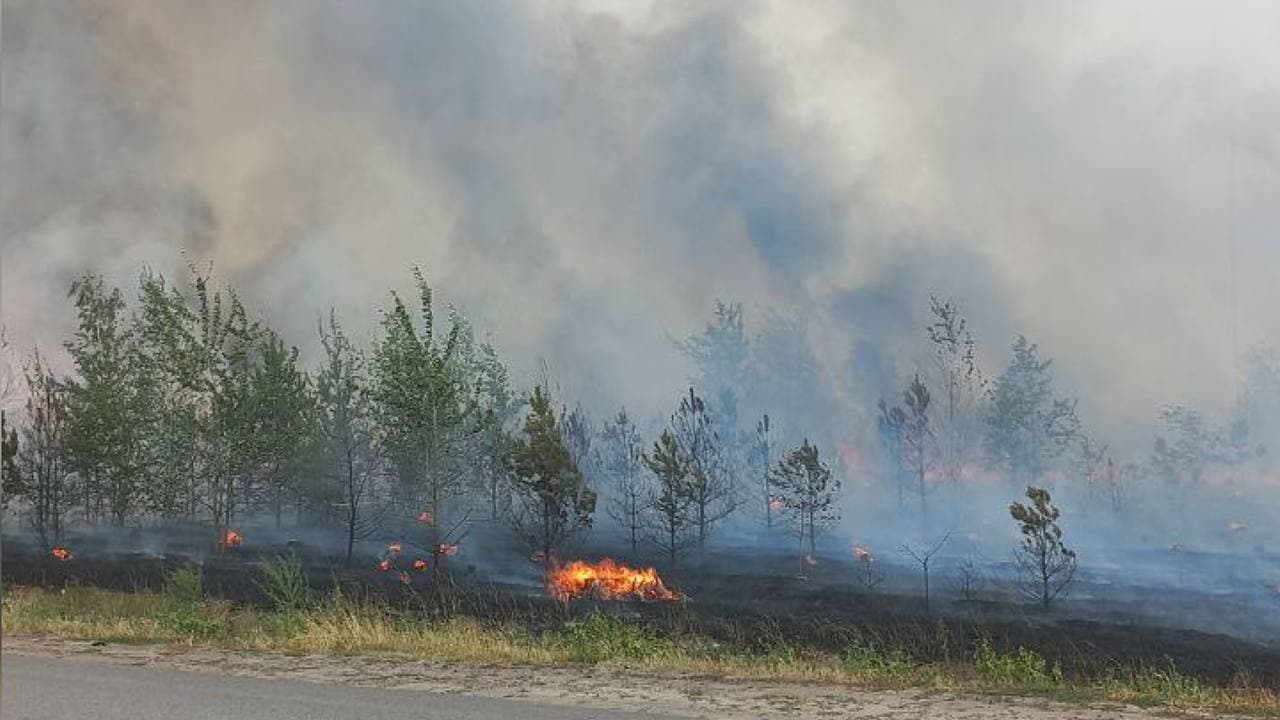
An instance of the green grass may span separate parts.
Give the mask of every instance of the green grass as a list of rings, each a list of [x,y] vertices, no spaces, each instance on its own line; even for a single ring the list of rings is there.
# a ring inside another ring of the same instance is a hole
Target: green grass
[[[775,638],[756,651],[733,648],[696,636],[664,637],[636,623],[598,612],[542,631],[459,616],[443,619],[408,617],[376,603],[357,603],[338,594],[323,599],[295,593],[291,572],[287,566],[273,612],[241,607],[205,595],[199,573],[193,569],[174,572],[161,592],[128,593],[81,587],[56,591],[39,588],[8,588],[3,597],[3,633],[133,643],[197,644],[243,650],[382,655],[464,663],[527,665],[601,665],[645,672],[690,673],[741,679],[844,684],[875,688],[916,687],[964,692],[1030,695],[1067,700],[1114,701],[1179,709],[1195,709],[1280,717],[1280,697],[1243,677],[1231,688],[1210,687],[1169,667],[1118,668],[1099,680],[1073,681],[1038,654],[1022,647],[1006,651],[980,640],[973,656],[932,663],[914,662],[909,649],[856,644],[839,653],[824,653]]]

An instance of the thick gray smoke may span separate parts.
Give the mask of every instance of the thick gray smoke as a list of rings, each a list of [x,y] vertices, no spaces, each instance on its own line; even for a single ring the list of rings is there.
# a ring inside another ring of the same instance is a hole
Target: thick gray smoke
[[[91,268],[128,284],[143,262],[165,270],[208,259],[300,344],[309,344],[315,317],[332,303],[354,324],[370,323],[389,286],[405,284],[408,264],[421,263],[449,298],[465,306],[527,375],[541,357],[597,404],[624,402],[658,413],[687,367],[665,340],[699,326],[716,296],[809,314],[827,374],[843,378],[858,342],[888,357],[915,342],[928,291],[954,296],[971,312],[985,358],[1002,363],[1014,329],[1037,339],[1099,432],[1145,445],[1156,406],[1176,398],[1220,411],[1234,396],[1236,350],[1280,333],[1269,280],[1280,257],[1274,234],[1278,180],[1277,8],[1265,2],[1211,10],[1197,3],[1083,3],[1059,11],[1003,1],[974,6],[864,3],[382,3],[376,11],[355,2],[211,3],[18,1],[3,7],[3,194],[4,320],[17,344],[54,344],[71,319],[62,297],[69,277]]]
[[[313,352],[315,320],[333,304],[357,335],[369,336],[389,288],[406,289],[414,263],[492,338],[526,384],[544,359],[565,390],[601,415],[622,402],[644,419],[669,413],[692,368],[669,341],[700,329],[717,297],[745,302],[749,325],[775,313],[802,320],[841,422],[831,433],[862,433],[858,446],[874,446],[872,402],[894,390],[921,362],[929,293],[955,298],[970,318],[983,365],[998,373],[1015,332],[1026,333],[1051,358],[1059,393],[1076,396],[1085,426],[1123,458],[1145,457],[1161,404],[1181,400],[1221,418],[1236,400],[1244,348],[1280,338],[1276,283],[1280,186],[1280,7],[1273,3],[1083,2],[1057,6],[1021,3],[739,2],[362,2],[330,0],[187,2],[16,0],[4,3],[0,164],[3,320],[15,345],[55,351],[74,319],[64,296],[70,279],[89,269],[129,287],[142,265],[181,274],[184,262],[209,263],[293,342]],[[981,502],[993,533],[974,541],[1002,549],[1012,541],[1002,486]],[[882,506],[859,501],[864,477],[850,481],[845,525],[856,539]],[[1215,529],[1237,516],[1227,492],[1220,507],[1199,506]],[[1157,547],[1182,520],[1167,515],[1152,522]],[[1275,504],[1251,510],[1250,527],[1264,525]],[[1095,560],[1108,543],[1095,535]]]

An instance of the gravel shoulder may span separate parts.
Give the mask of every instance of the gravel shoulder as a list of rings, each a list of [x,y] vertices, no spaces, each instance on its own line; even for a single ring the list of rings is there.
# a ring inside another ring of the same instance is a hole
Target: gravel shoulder
[[[281,678],[319,683],[412,690],[436,694],[459,694],[577,708],[638,712],[685,717],[737,719],[796,718],[895,720],[930,718],[937,720],[1150,720],[1170,713],[1112,704],[1068,704],[1028,698],[972,697],[927,690],[872,690],[833,686],[790,684],[630,672],[623,669],[588,667],[551,667],[470,666],[370,656],[293,655],[264,652],[247,652],[197,646],[96,644],[52,638],[4,636],[2,646],[4,655],[72,658],[76,660],[263,678]]]

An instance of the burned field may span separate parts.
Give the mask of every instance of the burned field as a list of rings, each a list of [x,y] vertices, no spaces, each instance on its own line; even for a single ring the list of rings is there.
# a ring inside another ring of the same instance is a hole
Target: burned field
[[[766,558],[724,551],[660,576],[663,595],[650,590],[626,592],[611,600],[602,581],[583,580],[578,592],[563,594],[545,584],[540,569],[530,565],[499,574],[479,571],[460,557],[423,573],[386,572],[375,563],[348,565],[295,543],[264,547],[231,547],[207,556],[134,552],[101,554],[86,549],[67,561],[8,542],[3,555],[3,579],[6,587],[25,586],[52,588],[87,586],[126,591],[159,591],[172,571],[198,563],[209,595],[243,606],[268,609],[271,605],[259,570],[265,561],[287,551],[300,557],[310,586],[319,596],[339,589],[345,597],[386,608],[397,617],[425,620],[464,617],[495,626],[520,628],[536,634],[556,631],[599,612],[662,638],[732,652],[761,655],[777,652],[841,654],[860,647],[921,664],[971,661],[982,645],[1010,653],[1027,648],[1060,670],[1067,681],[1093,682],[1126,672],[1171,671],[1210,686],[1280,688],[1280,644],[1183,629],[1135,619],[1122,597],[1086,614],[1079,604],[1045,613],[1014,602],[998,600],[965,601],[944,591],[927,612],[920,597],[889,585],[869,591],[849,581],[855,566],[824,557],[807,577],[797,577],[793,557]],[[1213,607],[1194,594],[1186,593],[1186,606],[1248,622],[1249,608],[1222,599]],[[1174,612],[1178,593],[1168,593],[1163,601]]]

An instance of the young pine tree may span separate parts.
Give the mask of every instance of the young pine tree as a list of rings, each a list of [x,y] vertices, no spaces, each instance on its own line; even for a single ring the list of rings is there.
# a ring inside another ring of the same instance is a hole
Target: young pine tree
[[[644,518],[646,501],[650,492],[649,485],[643,473],[644,465],[643,442],[635,425],[623,407],[614,418],[604,424],[601,434],[600,467],[612,484],[605,510],[622,531],[629,545],[633,560],[639,557],[639,546],[645,526]]]
[[[514,472],[514,488],[518,503],[512,517],[514,527],[547,567],[551,567],[555,553],[565,541],[579,531],[591,527],[597,496],[587,485],[565,442],[550,398],[541,385],[535,387],[521,437],[515,439],[511,452],[511,461]]]
[[[839,520],[838,503],[841,483],[821,460],[818,448],[805,439],[802,445],[789,452],[786,457],[777,464],[773,474],[773,484],[793,525],[801,551],[807,541],[810,556],[816,551],[816,538],[818,531],[833,524]]]
[[[650,494],[648,504],[648,536],[653,545],[666,555],[670,566],[674,569],[679,558],[696,542],[695,527],[691,517],[689,495],[686,486],[689,480],[688,461],[675,436],[670,430],[664,430],[655,442],[651,451],[644,456],[644,461],[655,477],[655,485]]]
[[[1075,552],[1064,544],[1058,521],[1061,512],[1053,505],[1048,490],[1029,486],[1026,491],[1027,504],[1016,502],[1010,505],[1010,513],[1018,525],[1023,539],[1014,553],[1024,580],[1022,590],[1026,596],[1041,603],[1046,609],[1058,597],[1068,589],[1074,579],[1077,563]]]
[[[671,433],[677,444],[687,475],[681,487],[689,506],[699,549],[703,551],[713,527],[737,508],[737,499],[731,476],[724,462],[720,438],[707,404],[691,388],[671,418]]]
[[[1028,484],[1036,483],[1067,448],[1079,432],[1079,422],[1075,410],[1075,400],[1054,398],[1049,368],[1052,361],[1040,359],[1036,346],[1020,335],[1013,343],[1011,363],[995,382],[986,422],[985,443],[989,458],[1013,481],[1021,480]]]

